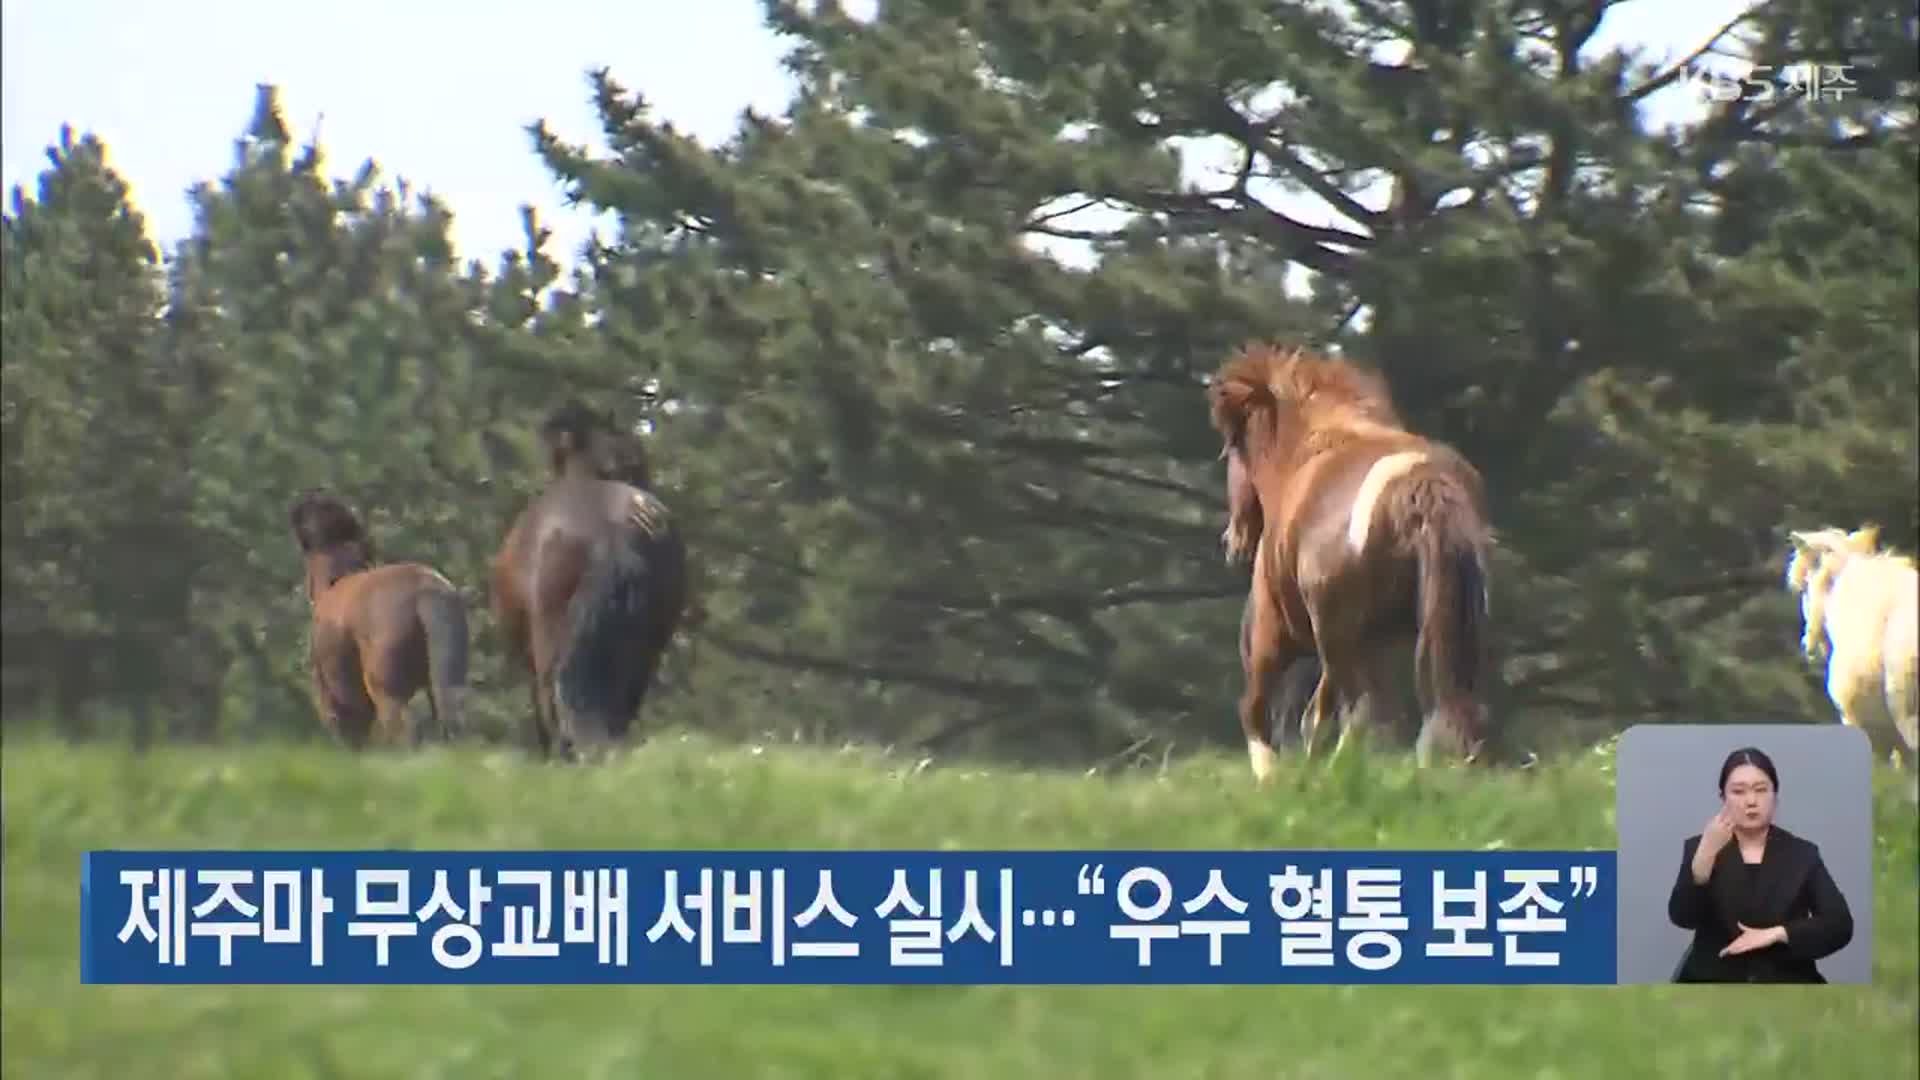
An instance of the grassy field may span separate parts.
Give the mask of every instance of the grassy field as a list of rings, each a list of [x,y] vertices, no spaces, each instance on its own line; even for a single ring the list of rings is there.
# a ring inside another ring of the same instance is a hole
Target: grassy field
[[[1097,777],[910,767],[874,756],[774,748],[759,752],[668,738],[607,766],[586,770],[535,766],[509,752],[445,751],[354,760],[321,748],[131,751],[9,741],[4,747],[4,1012],[0,1072],[12,1077],[525,1078],[858,1077],[1423,1077],[1914,1077],[1919,997],[1915,810],[1897,774],[1878,776],[1875,984],[1857,988],[646,988],[84,988],[77,983],[77,873],[87,847],[1098,847],[1377,846],[1438,848],[1612,846],[1611,758],[1597,752],[1506,775],[1418,772],[1395,760],[1361,760],[1307,777],[1289,768],[1273,791],[1255,792],[1240,756],[1177,763],[1171,770]]]

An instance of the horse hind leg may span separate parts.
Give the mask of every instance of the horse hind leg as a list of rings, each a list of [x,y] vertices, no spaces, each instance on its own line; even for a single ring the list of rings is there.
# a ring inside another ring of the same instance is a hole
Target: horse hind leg
[[[1911,716],[1900,715],[1907,703],[1892,685],[1892,672],[1882,674],[1880,686],[1866,685],[1864,680],[1855,686],[1854,699],[1849,702],[1847,722],[1867,732],[1874,757],[1897,769],[1909,769],[1913,761],[1914,722]]]
[[[1250,633],[1243,637],[1242,651],[1244,686],[1238,705],[1238,716],[1246,742],[1250,766],[1257,784],[1264,785],[1271,781],[1275,754],[1272,737],[1274,683],[1283,666],[1285,657],[1278,643],[1269,635]],[[1253,626],[1269,625],[1257,620]]]
[[[546,665],[535,678],[533,694],[536,736],[544,753],[551,758],[563,761],[577,760],[578,755],[577,725],[572,711],[566,708],[559,697],[555,669]]]
[[[1916,687],[1916,667],[1920,667],[1909,635],[1906,641],[1894,643],[1899,653],[1896,658],[1884,662],[1884,703],[1893,731],[1893,758],[1895,766],[1905,772],[1909,781],[1909,799],[1920,803],[1920,691]]]
[[[570,757],[570,740],[566,717],[559,708],[556,680],[556,672],[561,661],[559,635],[552,628],[555,616],[537,612],[531,617],[526,639],[532,713],[527,728],[530,745],[542,759],[566,759]]]
[[[605,720],[572,708],[556,694],[550,702],[555,720],[562,757],[568,760],[583,763],[597,762],[607,756],[620,736]]]
[[[1391,650],[1382,647],[1357,666],[1358,680],[1353,698],[1345,712],[1339,736],[1332,753],[1337,759],[1353,744],[1364,744],[1372,741],[1381,720],[1394,721],[1396,712],[1392,696],[1393,682],[1391,663],[1394,658]]]
[[[365,751],[371,742],[376,725],[375,710],[370,707],[363,708],[348,706],[337,709],[332,727],[333,733],[341,744],[350,751],[356,753]]]
[[[1829,654],[1826,684],[1827,695],[1837,709],[1841,722],[1865,733],[1875,760],[1888,761],[1894,750],[1887,737],[1890,717],[1883,715],[1885,704],[1881,679],[1872,677],[1878,673],[1868,671],[1870,666],[1853,648],[1837,647]]]
[[[367,749],[376,727],[376,711],[370,703],[345,700],[336,700],[328,703],[322,713],[323,724],[338,744],[350,752],[359,753]]]
[[[437,678],[427,686],[427,695],[430,713],[438,737],[444,742],[450,743],[467,734],[466,700],[466,689],[463,683],[442,681]]]
[[[330,731],[341,745],[351,752],[358,753],[365,751],[373,740],[377,729],[377,710],[374,703],[366,697],[362,688],[356,683],[347,691],[329,699],[323,716]]]
[[[496,583],[494,596],[496,623],[510,661],[516,662],[526,676],[531,709],[520,726],[528,751],[538,759],[545,760],[551,754],[551,743],[541,703],[541,670],[528,617],[503,600],[502,586]]]
[[[1302,716],[1303,755],[1310,761],[1320,756],[1334,725],[1342,720],[1343,706],[1356,697],[1357,682],[1350,645],[1329,632],[1338,632],[1335,621],[1330,617],[1325,596],[1313,596],[1308,601],[1309,614],[1318,648],[1320,677]]]
[[[1277,680],[1274,703],[1270,710],[1268,726],[1275,749],[1294,749],[1304,742],[1304,725],[1311,694],[1319,676],[1318,659],[1309,653],[1284,664]]]
[[[405,699],[378,689],[369,688],[369,692],[374,701],[376,724],[381,741],[389,746],[402,746],[417,748],[422,745],[424,731],[420,725],[414,724]]]
[[[1303,733],[1304,755],[1309,761],[1321,755],[1327,738],[1335,725],[1341,722],[1345,706],[1353,696],[1350,685],[1351,681],[1346,660],[1323,653],[1321,657],[1321,676],[1303,715]],[[1344,731],[1338,738],[1336,745],[1345,741]]]
[[[1916,675],[1920,673],[1920,652],[1911,620],[1899,620],[1890,626],[1883,645],[1883,695],[1886,711],[1893,730],[1894,753],[1897,762],[1910,771],[1914,770],[1916,754],[1920,754],[1920,688],[1916,688]]]
[[[1916,769],[1916,758],[1920,756],[1920,715],[1913,710],[1913,696],[1909,690],[1904,703],[1906,710],[1904,715],[1893,711],[1893,705],[1889,708],[1896,731],[1893,751],[1897,765],[1911,772]]]
[[[442,697],[430,685],[426,693],[429,717],[432,722],[432,728],[439,739],[444,742],[452,742],[453,732],[449,725],[445,712],[442,707]]]
[[[531,709],[525,728],[528,745],[538,758],[545,759],[554,753],[553,731],[547,706],[550,702],[550,692],[543,692],[546,682],[538,672],[532,672],[529,678],[530,704]]]
[[[375,724],[375,707],[365,694],[363,673],[355,650],[335,644],[333,648],[316,648],[311,671],[312,688],[323,726],[339,745],[356,754],[366,748]]]
[[[552,757],[564,762],[585,763],[599,758],[612,736],[604,730],[606,726],[598,716],[569,706],[559,688],[561,674],[557,665],[545,672],[537,681],[535,701],[542,744]]]
[[[377,640],[362,661],[363,677],[362,688],[372,708],[378,740],[388,747],[419,747],[423,741],[425,727],[414,722],[409,703],[425,680],[419,677],[424,661],[424,649],[403,639],[399,641]]]
[[[522,726],[523,734],[529,751],[539,760],[550,759],[556,751],[556,721],[552,714],[552,685],[549,673],[533,652],[527,652],[527,679],[530,710]]]
[[[565,756],[579,762],[595,762],[605,759],[627,739],[641,709],[658,666],[657,653],[633,658],[630,665],[611,673],[604,700],[591,709],[577,709],[569,705],[550,680],[546,701]]]

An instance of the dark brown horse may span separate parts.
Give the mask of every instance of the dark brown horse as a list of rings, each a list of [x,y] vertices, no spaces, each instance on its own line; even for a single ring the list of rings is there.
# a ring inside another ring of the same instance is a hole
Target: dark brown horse
[[[420,743],[422,733],[408,721],[407,707],[414,694],[425,688],[440,737],[447,738],[465,729],[463,698],[466,683],[469,641],[465,602],[447,578],[419,563],[376,564],[373,547],[359,521],[341,501],[320,492],[308,492],[291,506],[290,521],[305,562],[305,587],[312,611],[309,665],[316,702],[324,725],[349,748],[361,749],[374,737],[391,745]]]
[[[1252,558],[1253,574],[1241,646],[1246,683],[1238,709],[1255,777],[1267,781],[1273,752],[1268,720],[1275,676],[1291,664],[1317,653],[1322,673],[1303,722],[1309,755],[1342,707],[1385,705],[1391,686],[1389,663],[1394,648],[1413,639],[1416,687],[1425,716],[1415,748],[1424,764],[1437,744],[1471,758],[1482,743],[1482,689],[1487,668],[1488,551],[1492,542],[1480,475],[1456,450],[1408,432],[1397,415],[1384,378],[1344,361],[1256,344],[1240,350],[1219,370],[1207,391],[1212,424],[1222,437],[1228,465],[1229,526],[1223,535],[1231,558]]]
[[[637,437],[615,431],[608,419],[573,401],[551,414],[541,430],[549,455],[549,483],[514,522],[495,558],[491,578],[492,607],[510,650],[530,674],[533,709],[529,740],[538,754],[592,752],[624,737],[652,685],[663,655],[689,606],[685,545],[669,510],[651,491],[645,453]]]

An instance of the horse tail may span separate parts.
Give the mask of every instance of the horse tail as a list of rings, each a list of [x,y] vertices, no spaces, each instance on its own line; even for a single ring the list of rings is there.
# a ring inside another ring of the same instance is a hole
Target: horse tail
[[[1909,564],[1899,567],[1894,592],[1893,610],[1883,642],[1886,699],[1898,734],[1907,747],[1909,755],[1920,750],[1920,698],[1917,694],[1916,682],[1920,680],[1920,589],[1914,567]]]
[[[1404,480],[1390,496],[1394,515],[1417,563],[1416,679],[1424,711],[1444,727],[1462,752],[1472,756],[1480,739],[1480,702],[1487,662],[1487,624],[1490,612],[1486,530],[1464,486],[1448,475],[1417,474]],[[1423,730],[1421,752],[1425,756],[1431,725]]]
[[[575,740],[623,737],[648,692],[663,653],[682,615],[686,597],[685,554],[679,535],[660,519],[643,514],[624,524],[589,564],[575,590],[554,683],[557,704],[570,714],[572,722],[563,727]]]
[[[420,592],[416,602],[416,611],[426,636],[430,676],[429,693],[443,736],[463,733],[466,729],[463,698],[468,677],[469,635],[466,604],[457,591],[443,580],[436,580],[433,586]]]
[[[681,664],[680,680],[686,689],[693,690],[701,633],[709,619],[701,576],[691,564],[688,568],[686,588],[681,603],[682,611],[675,633],[676,638],[684,645],[684,659]]]

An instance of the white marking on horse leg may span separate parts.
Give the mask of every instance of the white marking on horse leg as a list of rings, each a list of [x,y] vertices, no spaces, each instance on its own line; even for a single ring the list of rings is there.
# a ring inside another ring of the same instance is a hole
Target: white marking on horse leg
[[[1370,467],[1355,497],[1351,508],[1348,537],[1352,548],[1357,552],[1365,550],[1372,520],[1377,510],[1378,502],[1388,485],[1427,460],[1426,452],[1414,450],[1397,452],[1378,459]]]
[[[1490,620],[1492,616],[1491,605],[1490,570],[1484,552],[1476,553],[1476,561],[1480,576],[1481,586],[1481,600],[1483,611],[1483,617]]]
[[[1274,751],[1270,746],[1255,739],[1248,739],[1247,745],[1251,766],[1257,783],[1264,784],[1269,781],[1273,770]]]

